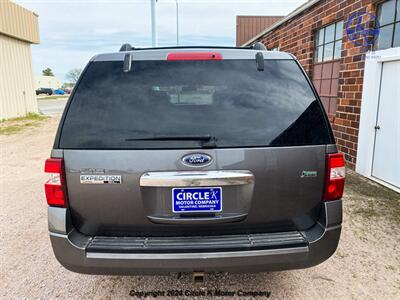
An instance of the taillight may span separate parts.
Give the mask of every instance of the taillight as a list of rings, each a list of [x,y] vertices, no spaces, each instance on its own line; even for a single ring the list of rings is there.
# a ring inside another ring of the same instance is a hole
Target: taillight
[[[168,53],[167,58],[168,61],[185,60],[222,60],[222,57],[221,53],[213,52],[174,52],[172,53]]]
[[[334,154],[327,154],[327,168],[326,181],[325,186],[324,201],[328,201],[340,199],[342,197],[344,189],[345,177],[345,165],[343,155],[344,154],[338,153]]]
[[[48,205],[52,206],[67,207],[67,199],[65,191],[64,165],[63,159],[59,158],[51,158],[46,160],[45,165],[45,172],[50,174],[51,178],[46,181],[44,187],[45,185],[45,190],[46,198]]]

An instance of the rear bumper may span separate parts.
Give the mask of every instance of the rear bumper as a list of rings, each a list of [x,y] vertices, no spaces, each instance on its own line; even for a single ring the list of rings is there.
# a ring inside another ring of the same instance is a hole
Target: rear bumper
[[[275,245],[263,249],[247,250],[236,250],[226,249],[217,251],[205,249],[201,251],[169,251],[165,253],[159,252],[148,253],[144,252],[116,251],[90,251],[92,239],[76,231],[71,225],[68,210],[61,208],[49,208],[49,226],[51,243],[57,260],[66,268],[75,272],[93,274],[111,274],[115,275],[144,274],[159,274],[172,272],[211,271],[249,272],[273,271],[311,267],[328,259],[336,250],[340,236],[342,217],[342,200],[323,203],[320,219],[310,230],[299,232],[305,241],[294,245]]]

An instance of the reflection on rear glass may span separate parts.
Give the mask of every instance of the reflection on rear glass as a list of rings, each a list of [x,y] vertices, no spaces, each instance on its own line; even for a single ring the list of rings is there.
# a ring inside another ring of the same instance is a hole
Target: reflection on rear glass
[[[121,149],[198,148],[199,142],[187,140],[153,141],[140,139],[151,136],[164,136],[211,135],[218,141],[214,147],[244,147],[310,145],[325,144],[331,142],[322,110],[305,77],[296,62],[292,60],[266,60],[264,72],[257,71],[252,60],[225,60],[221,61],[135,61],[130,73],[121,72],[121,61],[98,62],[91,63],[77,89],[67,114],[61,136],[60,144],[61,148]],[[125,141],[128,136],[132,141]]]

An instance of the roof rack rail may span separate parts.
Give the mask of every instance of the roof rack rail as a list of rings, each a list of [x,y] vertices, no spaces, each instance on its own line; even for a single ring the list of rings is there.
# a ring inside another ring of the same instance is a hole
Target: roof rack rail
[[[257,50],[267,50],[267,49],[264,44],[260,42],[257,42],[253,44],[249,47],[252,49]]]
[[[126,43],[122,45],[119,51],[121,52],[124,51],[130,51],[134,49],[136,49],[129,44],[130,43]]]
[[[267,49],[264,44],[260,42],[257,42],[249,46],[240,47],[228,46],[178,46],[156,47],[152,47],[136,48],[131,46],[131,44],[127,43],[123,44],[120,49],[119,51],[121,52],[125,51],[140,50],[152,50],[173,49],[197,49],[195,48],[204,49],[212,48],[215,49],[239,49],[260,50],[267,50]]]
[[[137,48],[133,47],[128,43],[122,45],[119,51],[144,50],[153,50],[174,49],[211,49],[209,48],[216,49],[236,49],[263,50],[267,50],[265,49],[259,49],[254,47],[254,45],[241,47],[229,46],[176,46],[156,47],[149,47]],[[264,44],[258,43],[262,45]]]

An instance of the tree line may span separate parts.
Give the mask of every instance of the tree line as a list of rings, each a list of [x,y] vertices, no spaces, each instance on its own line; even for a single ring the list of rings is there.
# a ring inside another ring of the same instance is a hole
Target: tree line
[[[63,84],[67,86],[71,86],[75,85],[82,71],[82,69],[78,68],[74,68],[67,72],[65,76],[68,82],[67,82]],[[55,76],[51,68],[48,67],[43,70],[42,71],[42,75],[45,76]]]

